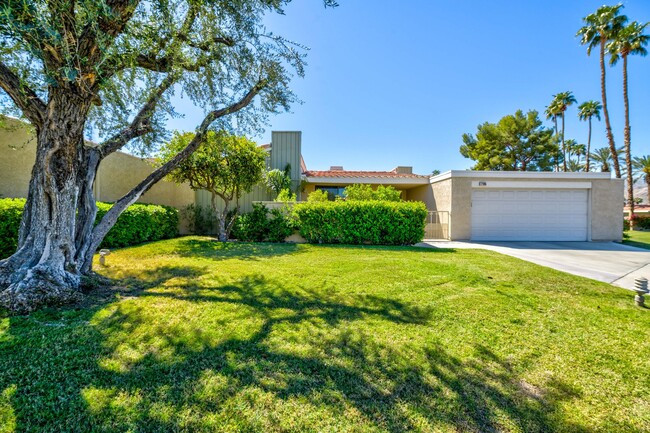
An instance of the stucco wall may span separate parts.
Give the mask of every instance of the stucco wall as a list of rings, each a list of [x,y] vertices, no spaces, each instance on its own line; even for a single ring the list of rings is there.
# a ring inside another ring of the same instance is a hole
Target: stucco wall
[[[614,241],[618,242],[622,241],[623,221],[624,183],[623,179],[613,179],[609,180],[596,180],[592,181],[591,199],[591,239],[594,241]]]
[[[408,201],[419,201],[424,202],[428,210],[436,210],[435,202],[432,189],[432,184],[415,187],[405,191],[405,195],[404,199]]]
[[[97,201],[111,202],[116,201],[133,188],[155,169],[147,160],[123,153],[116,152],[105,159],[100,163],[94,189]],[[194,191],[186,184],[179,185],[170,181],[162,180],[154,185],[151,189],[140,197],[139,202],[172,206],[180,209],[194,202]]]
[[[592,187],[590,191],[591,203],[591,240],[596,241],[622,241],[622,235],[623,181],[619,179],[592,179],[576,178],[576,182],[591,181]],[[438,189],[442,191],[451,191],[450,239],[455,240],[467,240],[471,238],[471,194],[473,181],[491,181],[498,180],[494,178],[470,177],[453,177],[433,184],[434,190]],[[573,180],[561,179],[555,179],[551,176],[542,178],[527,178],[498,179],[502,181],[533,182],[537,181],[552,182],[569,182]],[[445,186],[447,182],[451,182],[451,188]]]
[[[31,127],[13,119],[3,119],[3,124],[0,128],[0,195],[4,197],[26,197],[32,168],[34,164],[36,148],[36,141]],[[154,170],[153,166],[145,160],[121,152],[117,152],[107,157],[100,165],[94,190],[97,201],[111,202],[117,200],[135,186]],[[144,203],[161,204],[181,208],[194,202],[194,192],[186,185],[180,185],[163,180],[155,185],[137,201]]]
[[[32,168],[34,163],[35,157],[36,144],[32,129],[30,126],[12,119],[0,119],[0,197],[18,198],[26,197]]]

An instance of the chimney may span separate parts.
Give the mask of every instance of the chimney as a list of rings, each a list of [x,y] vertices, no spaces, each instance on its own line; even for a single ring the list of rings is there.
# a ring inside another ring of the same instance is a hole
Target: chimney
[[[330,171],[343,171],[343,166],[331,166],[330,169]]]
[[[398,174],[413,174],[412,167],[410,166],[398,166],[392,170],[394,172]]]

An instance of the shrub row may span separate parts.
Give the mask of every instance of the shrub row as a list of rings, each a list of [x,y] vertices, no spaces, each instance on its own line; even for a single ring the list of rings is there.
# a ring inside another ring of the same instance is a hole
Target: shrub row
[[[634,220],[634,228],[642,230],[650,230],[650,217],[646,216],[641,216],[635,213]],[[630,223],[629,218],[624,218],[624,230],[630,230]]]
[[[300,233],[309,243],[329,243],[392,245],[410,245],[421,241],[424,236],[425,221],[427,214],[426,206],[420,202],[355,201],[344,202],[334,202],[315,202],[296,205],[294,210],[298,220]]]
[[[22,214],[25,203],[25,199],[15,199],[9,198],[7,199],[0,199],[0,259],[7,257],[14,253],[17,247],[18,233]]]
[[[115,225],[106,236],[101,246],[107,248],[121,247],[138,244],[144,242],[170,238],[177,236],[179,218],[177,209],[171,207],[158,205],[134,204],[125,210],[120,216]],[[16,250],[19,226],[25,203],[25,199],[0,199],[0,258],[8,257]],[[97,203],[98,210],[97,223],[113,205],[108,203]]]
[[[108,233],[101,245],[106,248],[118,248],[150,241],[172,238],[178,235],[179,214],[177,209],[169,206],[145,204],[134,204],[127,208],[118,218],[115,225]],[[98,222],[113,205],[108,203],[97,203],[98,211],[96,222]]]
[[[281,209],[273,209],[269,211],[265,205],[260,203],[255,203],[253,206],[253,211],[239,216],[235,223],[231,234],[235,238],[242,241],[253,242],[282,242],[295,231],[296,223],[293,213],[288,206]]]

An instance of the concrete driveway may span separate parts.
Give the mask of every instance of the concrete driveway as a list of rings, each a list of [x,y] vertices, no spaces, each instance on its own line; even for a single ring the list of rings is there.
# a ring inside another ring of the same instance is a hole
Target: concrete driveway
[[[634,279],[643,276],[650,279],[650,251],[612,242],[467,242],[445,241],[426,241],[417,245],[440,248],[469,248],[490,250],[569,273],[605,282],[629,289],[634,286]]]

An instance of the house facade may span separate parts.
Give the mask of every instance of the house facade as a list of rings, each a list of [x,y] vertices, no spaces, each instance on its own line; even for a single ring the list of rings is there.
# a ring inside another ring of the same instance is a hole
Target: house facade
[[[302,157],[302,134],[298,131],[273,131],[271,143],[262,146],[267,153],[267,168],[284,170],[289,164],[292,187],[299,201],[305,201],[314,190],[324,190],[333,196],[341,194],[346,186],[357,184],[392,186],[401,191],[403,200],[424,202],[428,209],[427,237],[456,240],[495,241],[621,241],[623,225],[623,180],[611,178],[609,173],[501,172],[475,171],[451,171],[434,176],[414,174],[411,167],[399,166],[387,171],[358,171],[335,167],[324,170],[309,170]],[[0,129],[0,146],[7,147],[0,154],[0,197],[25,197],[35,156],[35,142],[31,129],[23,123],[8,119],[9,127]],[[101,163],[94,187],[96,198],[101,201],[116,201],[154,169],[151,162],[125,153],[116,152]],[[188,186],[162,181],[140,198],[140,202],[170,205],[180,209],[191,204],[210,206],[210,194],[205,191],[192,191]],[[257,185],[251,192],[241,197],[239,204],[241,213],[251,211],[253,203],[270,201],[274,198],[264,185]]]

